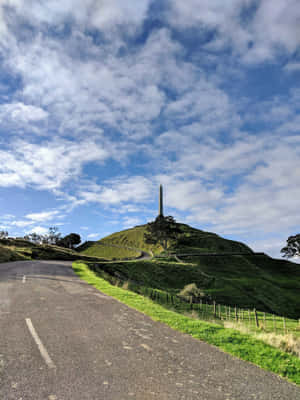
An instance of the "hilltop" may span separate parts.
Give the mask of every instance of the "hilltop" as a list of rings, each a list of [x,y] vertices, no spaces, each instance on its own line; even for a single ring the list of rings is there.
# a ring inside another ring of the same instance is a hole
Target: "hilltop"
[[[118,276],[124,281],[132,281],[139,285],[159,289],[178,295],[188,284],[195,283],[208,299],[215,299],[218,303],[247,308],[256,308],[262,311],[273,312],[279,315],[284,315],[294,318],[299,318],[300,312],[300,265],[284,260],[276,260],[262,253],[258,254],[253,252],[248,246],[240,242],[225,239],[215,233],[202,231],[185,224],[177,224],[181,232],[177,241],[173,241],[168,249],[171,254],[175,254],[180,258],[159,258],[164,255],[162,247],[158,245],[150,245],[145,243],[144,236],[146,224],[112,234],[96,242],[86,242],[77,249],[84,255],[111,258],[130,258],[139,257],[142,251],[151,253],[157,257],[151,260],[144,260],[122,263],[115,262],[97,264],[100,275],[104,272],[105,277]]]
[[[232,253],[232,252],[253,254],[253,251],[247,246],[240,242],[225,239],[214,233],[202,231],[185,224],[177,224],[181,232],[178,241],[172,242],[169,251],[176,253]],[[103,256],[107,253],[107,247],[116,248],[116,246],[125,250],[131,250],[131,256],[138,255],[139,251],[151,252],[154,255],[161,255],[164,249],[159,245],[153,245],[145,243],[144,236],[147,226],[146,224],[111,234],[98,241],[92,241],[86,242],[76,249],[84,254]],[[124,253],[124,258],[129,255]]]

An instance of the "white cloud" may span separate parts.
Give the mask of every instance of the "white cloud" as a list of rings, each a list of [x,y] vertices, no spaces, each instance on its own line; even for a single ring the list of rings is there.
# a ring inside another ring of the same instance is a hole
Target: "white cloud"
[[[121,0],[102,0],[101,2],[94,0],[87,0],[83,1],[77,0],[64,0],[63,2],[58,0],[30,0],[29,4],[23,0],[2,0],[2,7],[8,6],[29,23],[45,30],[49,24],[59,29],[67,21],[72,21],[73,23],[82,27],[88,26],[99,29],[105,33],[109,33],[119,25],[123,25],[129,30],[136,29],[143,21],[146,16],[151,0],[133,0],[129,3],[125,3]]]
[[[40,226],[36,226],[31,229],[31,230],[26,232],[27,234],[31,233],[35,233],[39,235],[44,235],[48,233],[48,228],[42,227]]]
[[[258,2],[250,0],[233,0],[229,1],[217,0],[206,0],[202,1],[192,0],[185,2],[178,0],[173,0],[168,11],[168,18],[173,25],[185,29],[189,27],[196,27],[204,33],[215,31],[215,37],[207,48],[213,50],[221,50],[229,46],[233,48],[236,54],[240,54],[244,61],[255,63],[273,59],[281,49],[290,54],[294,53],[300,44],[300,27],[299,23],[300,11],[298,0],[262,0]]]
[[[88,233],[87,238],[92,239],[101,237],[100,236],[100,234],[98,233],[90,233],[92,234],[89,234]]]
[[[124,228],[128,228],[139,225],[140,224],[143,222],[140,217],[125,217],[122,222],[122,224]]]
[[[45,222],[50,220],[54,220],[52,219],[55,218],[61,217],[60,212],[56,210],[52,211],[43,211],[45,212],[27,214],[25,217],[33,221],[32,223],[39,222]]]
[[[13,143],[8,151],[0,150],[0,186],[15,186],[24,187],[33,185],[39,189],[47,189],[52,190],[58,188],[64,183],[79,176],[81,173],[83,165],[92,162],[100,163],[109,158],[114,152],[114,145],[111,146],[110,153],[108,150],[108,145],[99,143],[91,138],[78,142],[56,139],[40,144],[29,143],[22,140],[17,141]]]
[[[39,121],[47,118],[48,114],[46,111],[39,107],[34,106],[25,104],[20,102],[10,103],[4,104],[0,106],[0,119],[8,118],[15,122],[26,123],[30,121]]]
[[[110,206],[118,205],[125,202],[141,203],[147,201],[151,195],[153,190],[153,184],[150,179],[140,176],[134,176],[130,177],[122,177],[106,182],[102,185],[89,185],[78,192],[79,202],[82,204],[93,202],[97,202],[109,207]]]
[[[300,62],[291,62],[287,63],[284,67],[284,70],[287,72],[293,73],[291,72],[299,72],[300,70]]]
[[[33,221],[23,220],[19,220],[17,221],[11,221],[9,224],[10,226],[14,226],[22,228],[25,227],[29,226],[35,223]]]

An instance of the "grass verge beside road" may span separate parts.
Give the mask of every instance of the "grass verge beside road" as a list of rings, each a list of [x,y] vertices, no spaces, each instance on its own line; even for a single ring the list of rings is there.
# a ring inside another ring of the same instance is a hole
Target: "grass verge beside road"
[[[250,361],[264,369],[280,375],[286,378],[290,381],[300,385],[300,359],[292,355],[279,350],[252,337],[232,329],[227,329],[215,324],[193,319],[166,309],[147,298],[137,294],[110,284],[106,281],[99,277],[84,264],[81,262],[75,262],[72,267],[78,276],[104,293],[113,297],[119,300],[130,307],[135,309],[149,316],[154,320],[159,321],[166,324],[172,328],[216,346],[228,353],[246,361]]]

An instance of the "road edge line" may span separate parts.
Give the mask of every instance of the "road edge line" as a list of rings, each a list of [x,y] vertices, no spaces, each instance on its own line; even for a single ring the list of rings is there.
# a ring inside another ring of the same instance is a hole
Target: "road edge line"
[[[34,327],[30,318],[26,318],[25,320],[28,328],[33,338],[37,345],[41,355],[49,368],[51,369],[55,369],[56,367],[54,363],[50,357],[45,347],[39,337]]]

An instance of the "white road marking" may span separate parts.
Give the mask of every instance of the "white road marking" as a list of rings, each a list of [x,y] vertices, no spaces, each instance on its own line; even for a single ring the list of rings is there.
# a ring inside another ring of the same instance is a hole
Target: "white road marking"
[[[26,323],[31,334],[36,343],[41,354],[41,355],[49,368],[56,368],[56,367],[49,355],[46,349],[40,339],[32,323],[30,318],[26,318]]]
[[[26,281],[26,276],[24,274],[22,281],[24,284]]]
[[[140,346],[144,348],[146,350],[150,352],[153,350],[150,348],[151,347],[146,344],[140,344]]]

